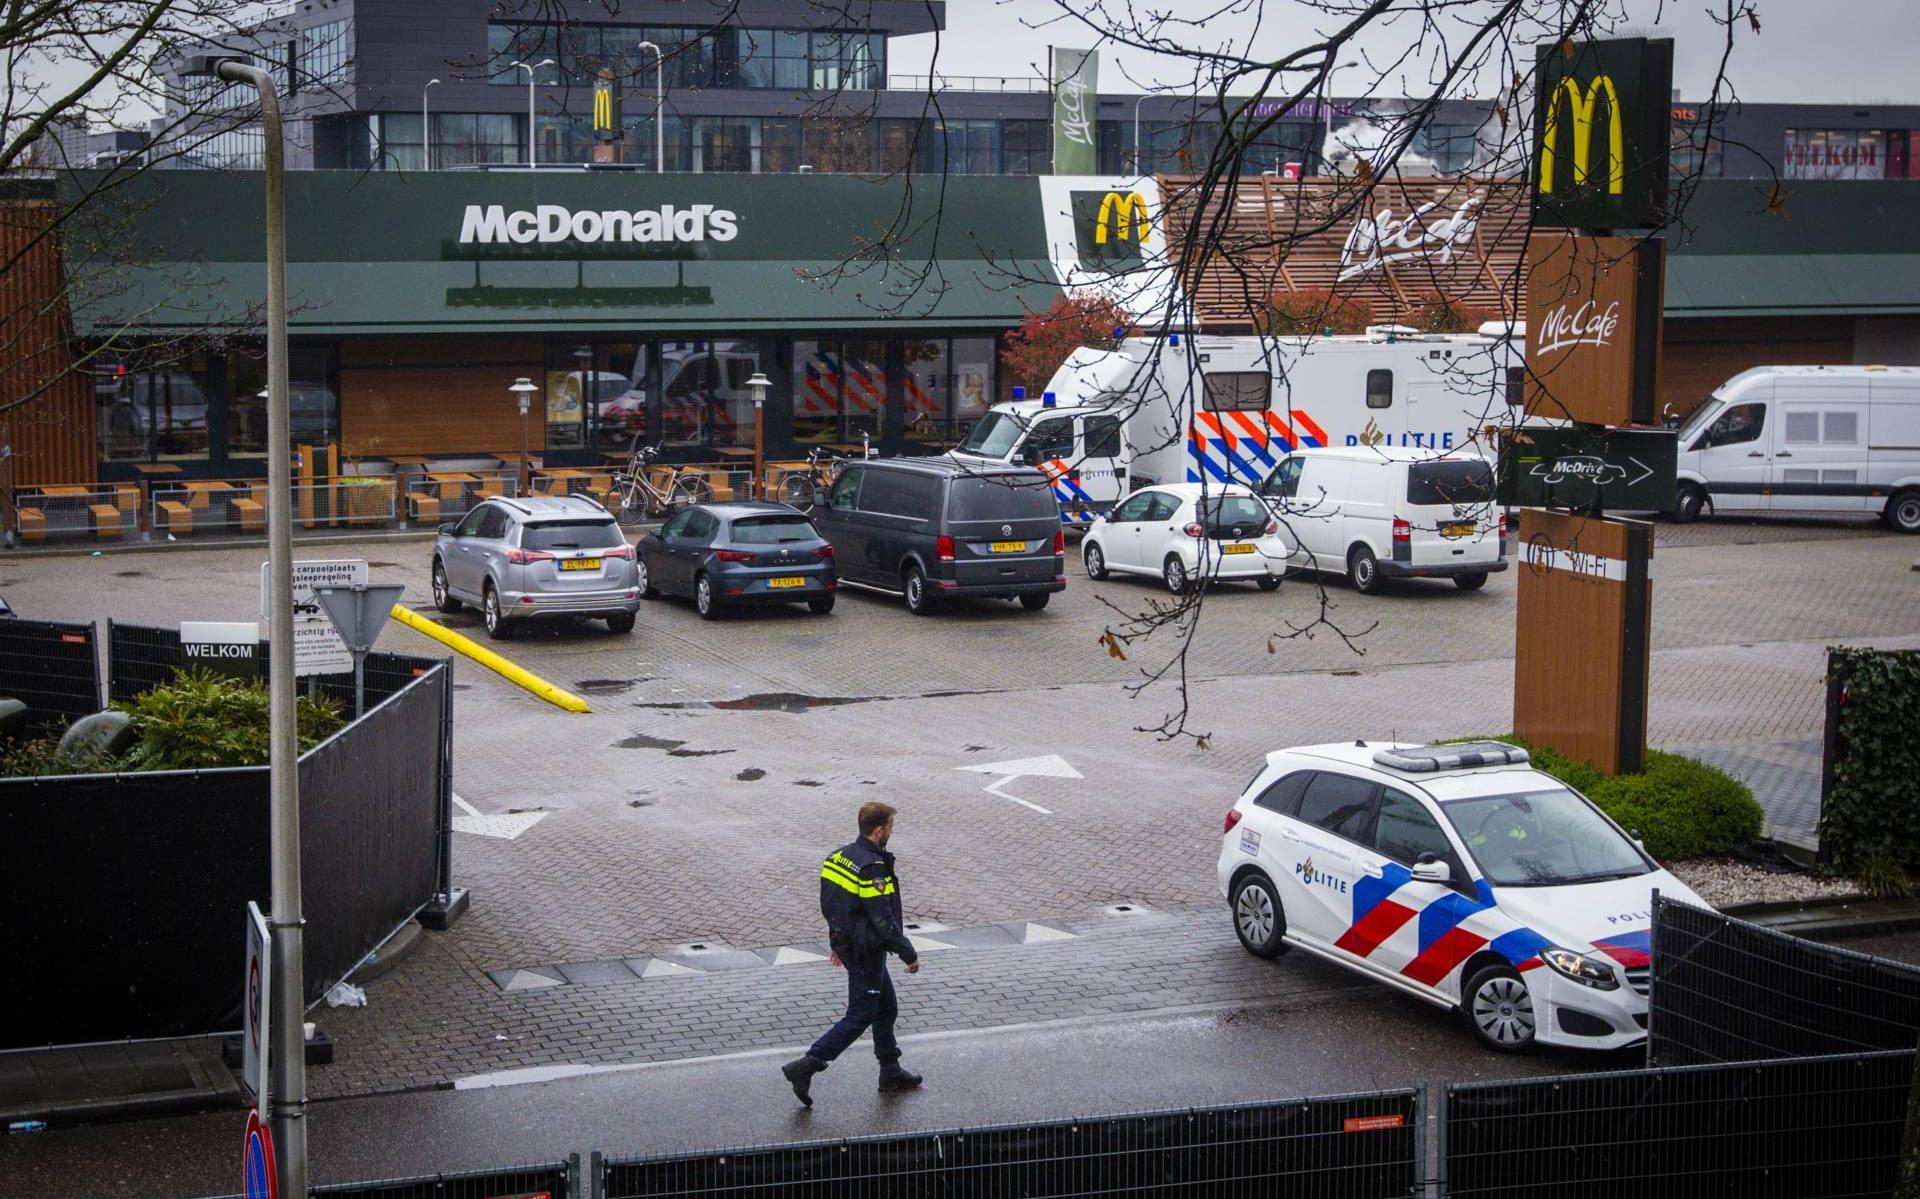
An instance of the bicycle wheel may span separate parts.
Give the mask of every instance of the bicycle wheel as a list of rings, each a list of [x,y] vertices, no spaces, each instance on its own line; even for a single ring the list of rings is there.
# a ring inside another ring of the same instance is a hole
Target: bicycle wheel
[[[780,500],[796,508],[809,508],[813,503],[814,481],[808,474],[790,473],[783,478],[780,487]]]
[[[712,487],[703,476],[683,474],[676,478],[668,493],[668,508],[676,511],[692,504],[708,502],[712,497]]]

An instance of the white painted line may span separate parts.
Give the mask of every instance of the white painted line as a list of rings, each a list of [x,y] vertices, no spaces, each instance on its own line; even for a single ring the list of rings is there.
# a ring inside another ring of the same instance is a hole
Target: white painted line
[[[969,772],[1010,776],[1027,776],[1080,779],[1085,777],[1058,754],[979,765],[960,766],[957,770]]]
[[[459,807],[469,816],[478,817],[484,815],[481,811],[466,801],[456,793],[451,793],[452,802]]]
[[[1053,814],[1051,810],[1032,802],[1004,792],[998,789],[1004,785],[1013,781],[1020,776],[1014,775],[998,779],[987,787],[985,791],[998,797],[1009,800],[1028,808],[1040,814],[1049,815]]]
[[[456,816],[452,819],[453,831],[491,838],[512,841],[531,829],[547,817],[550,813],[541,811],[492,815]]]

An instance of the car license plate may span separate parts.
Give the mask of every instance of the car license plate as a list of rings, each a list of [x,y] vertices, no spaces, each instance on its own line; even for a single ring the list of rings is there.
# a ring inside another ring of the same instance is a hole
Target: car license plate
[[[1250,543],[1229,543],[1222,546],[1223,554],[1249,554],[1254,552],[1255,547]]]
[[[776,577],[768,581],[768,587],[778,589],[799,588],[806,586],[806,579],[801,577]]]
[[[990,551],[995,554],[1008,553],[1021,553],[1026,551],[1026,541],[997,541],[990,544]]]
[[[562,571],[573,571],[596,570],[600,569],[602,565],[602,560],[598,558],[581,558],[583,559],[562,560],[561,565]]]
[[[1443,525],[1441,531],[1443,537],[1450,538],[1459,538],[1471,536],[1476,532],[1476,525],[1472,522],[1454,522]]]

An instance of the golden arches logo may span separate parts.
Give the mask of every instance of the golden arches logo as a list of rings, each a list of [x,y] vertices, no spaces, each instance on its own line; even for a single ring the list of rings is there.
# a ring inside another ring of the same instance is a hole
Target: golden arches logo
[[[612,131],[615,125],[613,92],[611,82],[596,83],[593,100],[592,128],[596,132]]]
[[[1110,231],[1117,241],[1137,240],[1142,246],[1147,242],[1150,231],[1150,216],[1145,200],[1136,192],[1124,194],[1114,191],[1106,194],[1101,202],[1096,220],[1094,241],[1096,245],[1107,245]],[[1138,238],[1134,239],[1134,220],[1137,214],[1139,222]]]
[[[1625,139],[1622,115],[1615,86],[1608,74],[1597,75],[1584,89],[1574,78],[1562,79],[1549,97],[1539,159],[1539,193],[1550,195],[1554,190],[1563,121],[1560,116],[1563,94],[1572,122],[1572,181],[1575,186],[1584,185],[1590,174],[1594,117],[1597,102],[1604,95],[1608,116],[1607,192],[1614,195],[1623,194],[1625,178]]]

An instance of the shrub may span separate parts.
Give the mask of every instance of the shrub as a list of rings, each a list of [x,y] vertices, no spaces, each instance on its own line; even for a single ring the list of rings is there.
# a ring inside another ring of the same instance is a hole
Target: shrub
[[[1622,827],[1640,834],[1649,853],[1665,862],[1725,854],[1761,835],[1764,815],[1748,787],[1728,773],[1678,754],[1648,750],[1646,768],[1641,774],[1608,776],[1588,764],[1507,736],[1495,738],[1527,749],[1535,767],[1585,795]]]
[[[1334,334],[1360,334],[1373,322],[1373,308],[1367,300],[1349,295],[1337,295],[1329,289],[1302,289],[1276,292],[1270,297],[1267,310],[1255,316],[1256,332],[1272,336],[1312,336],[1330,332]]]
[[[87,746],[63,753],[59,746],[66,729],[64,725],[40,737],[8,743],[0,752],[0,777],[39,777],[108,772],[118,768],[113,758]]]
[[[172,683],[154,688],[117,707],[128,713],[139,741],[124,757],[121,769],[144,771],[252,766],[266,764],[271,756],[268,687],[261,681],[236,679],[203,671],[181,671]],[[300,697],[295,708],[300,749],[303,753],[342,727],[341,706],[329,699]]]
[[[1063,296],[1044,312],[1027,314],[1019,329],[1007,336],[1000,360],[1008,383],[1024,386],[1031,394],[1043,390],[1073,351],[1084,347],[1110,350],[1117,347],[1116,331],[1123,332],[1133,324],[1133,317],[1111,299],[1097,296]]]
[[[1499,309],[1467,304],[1456,303],[1444,296],[1436,294],[1408,310],[1399,322],[1425,333],[1454,334],[1475,332],[1482,324],[1507,319]]]
[[[1838,870],[1869,883],[1866,871],[1883,878],[1893,867],[1909,873],[1920,872],[1920,737],[1920,652],[1841,648],[1830,650],[1830,668],[1842,685],[1831,786],[1825,798],[1820,823],[1821,843]]]

